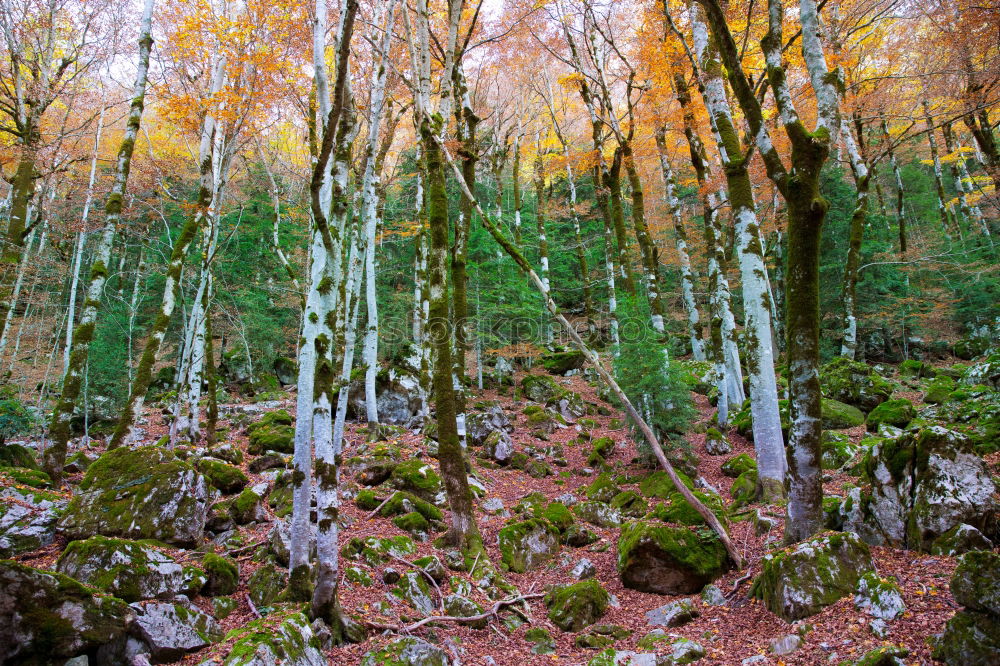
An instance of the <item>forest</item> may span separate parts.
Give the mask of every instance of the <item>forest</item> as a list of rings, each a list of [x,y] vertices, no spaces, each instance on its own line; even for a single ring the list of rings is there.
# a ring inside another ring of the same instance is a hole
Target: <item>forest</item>
[[[0,665],[430,666],[556,664],[603,666],[738,665],[989,666],[1000,663],[1000,4],[995,0],[0,0]]]

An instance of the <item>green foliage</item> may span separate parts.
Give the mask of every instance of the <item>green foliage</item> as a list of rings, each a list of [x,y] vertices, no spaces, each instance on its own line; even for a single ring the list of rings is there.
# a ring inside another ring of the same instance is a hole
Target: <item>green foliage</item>
[[[18,396],[17,388],[12,385],[2,385],[0,389],[0,447],[4,444],[7,438],[23,434],[29,431],[35,424],[35,420],[32,414]]]

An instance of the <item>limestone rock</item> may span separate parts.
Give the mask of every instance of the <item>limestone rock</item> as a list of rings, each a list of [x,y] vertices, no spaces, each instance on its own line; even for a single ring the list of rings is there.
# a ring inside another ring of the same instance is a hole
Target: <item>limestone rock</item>
[[[149,648],[153,663],[165,663],[180,659],[187,653],[197,651],[221,639],[224,634],[214,618],[190,604],[154,602],[145,604],[135,603],[131,605],[136,614],[135,624],[133,630]]]
[[[501,529],[498,534],[498,542],[502,560],[513,572],[521,573],[540,566],[550,560],[559,551],[559,534],[557,529],[547,521],[539,519],[532,519],[511,524]]]
[[[446,651],[426,641],[416,637],[406,637],[396,639],[380,649],[369,652],[362,659],[361,666],[448,666],[451,662]]]
[[[956,601],[969,609],[986,613],[1000,619],[1000,554],[984,551],[973,551],[963,555],[955,569],[951,581],[951,591]]]
[[[728,567],[728,557],[724,547],[717,536],[684,528],[676,528],[650,521],[635,521],[622,528],[618,544],[617,567],[625,587],[660,594],[691,594],[697,592],[724,572]]]
[[[900,616],[905,610],[905,605],[900,588],[894,579],[887,579],[879,577],[874,571],[863,574],[858,582],[856,595],[854,600],[857,607],[875,618],[883,620],[893,620]]]
[[[55,537],[57,522],[68,502],[59,495],[40,489],[10,487],[0,489],[0,557],[12,557],[21,553],[37,549],[52,543]]]
[[[226,638],[235,639],[235,643],[223,662],[225,666],[274,666],[279,663],[285,666],[327,666],[328,662],[310,626],[308,619],[302,613],[276,612],[233,631]]]
[[[555,587],[544,598],[545,605],[549,609],[548,618],[563,631],[579,631],[600,619],[607,610],[610,596],[597,580],[589,579],[577,583]]]
[[[837,358],[822,367],[821,377],[824,393],[829,397],[867,412],[872,410],[891,396],[893,388],[891,383],[879,375],[866,364],[843,358]]]
[[[187,578],[183,567],[175,562],[173,558],[146,543],[97,536],[88,539],[69,543],[55,564],[57,571],[129,602],[145,599],[171,599],[186,589]]]
[[[197,546],[201,541],[208,509],[208,491],[205,479],[190,463],[178,459],[172,452],[160,447],[149,446],[135,449],[119,448],[106,453],[91,465],[59,524],[59,528],[70,540],[87,538],[95,534],[136,539],[150,538],[185,547]]]
[[[103,595],[62,574],[44,571],[6,560],[0,562],[0,641],[0,661],[12,660],[45,663],[61,658],[68,658],[97,648],[114,640],[124,633],[134,619],[133,611],[120,599]]]
[[[837,600],[854,592],[860,577],[866,572],[874,569],[869,548],[857,535],[849,533],[826,533],[797,544],[787,549],[766,554],[762,562],[762,571],[755,579],[750,591],[751,596],[762,600],[770,611],[789,622],[814,615]]]
[[[970,551],[981,550],[993,550],[994,543],[973,526],[962,523],[950,529],[935,540],[931,547],[931,555],[957,556]]]
[[[698,617],[700,613],[689,599],[682,599],[667,604],[647,612],[646,616],[648,624],[655,626],[674,627],[678,627],[689,622]]]

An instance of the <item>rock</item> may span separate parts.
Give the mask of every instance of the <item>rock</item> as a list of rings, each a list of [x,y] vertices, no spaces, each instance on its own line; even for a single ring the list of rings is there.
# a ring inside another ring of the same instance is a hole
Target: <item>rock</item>
[[[448,666],[451,662],[446,651],[424,640],[414,637],[406,637],[396,639],[380,649],[366,653],[361,662],[361,666]]]
[[[18,663],[47,663],[93,650],[116,639],[124,633],[134,619],[133,611],[120,599],[103,595],[60,573],[42,571],[7,560],[0,561],[0,639],[0,661],[12,660]]]
[[[284,566],[288,566],[290,561],[290,550],[291,542],[290,527],[288,522],[282,519],[277,519],[274,522],[268,536],[268,546],[271,553],[275,558],[278,563]]]
[[[502,515],[505,511],[505,506],[501,498],[492,497],[483,501],[480,508],[485,512],[492,515]]]
[[[728,567],[728,557],[724,547],[716,535],[697,532],[691,529],[670,527],[650,521],[633,521],[622,528],[618,543],[617,568],[625,587],[641,591],[662,594],[691,594],[697,592],[724,572]]]
[[[721,470],[725,476],[732,478],[737,478],[743,473],[751,469],[756,470],[757,466],[756,461],[747,454],[743,453],[729,459],[721,466]]]
[[[613,648],[608,648],[597,655],[587,662],[588,666],[666,666],[669,662],[655,654],[621,650],[616,650]]]
[[[475,446],[481,446],[492,433],[496,432],[511,433],[514,428],[503,409],[497,404],[490,404],[480,412],[470,414],[466,420],[466,432],[469,443]]]
[[[500,430],[495,430],[488,435],[483,443],[484,454],[489,458],[500,464],[506,464],[510,462],[515,452],[515,448],[513,440],[507,432]]]
[[[251,473],[259,474],[267,470],[274,469],[282,469],[288,466],[286,458],[279,454],[275,453],[267,453],[256,458],[249,463],[248,468]]]
[[[247,584],[249,597],[258,608],[270,606],[277,600],[282,592],[288,586],[288,570],[284,567],[279,567],[270,561],[265,563],[254,572],[250,577]]]
[[[622,517],[618,510],[604,503],[596,501],[584,501],[576,504],[572,507],[572,511],[579,519],[602,528],[616,528],[622,524]]]
[[[294,428],[290,425],[278,423],[266,423],[262,421],[254,425],[250,431],[247,451],[252,455],[259,455],[272,451],[280,453],[294,453]]]
[[[705,446],[708,454],[713,456],[726,455],[732,451],[732,447],[725,435],[715,428],[709,428],[706,432]]]
[[[821,441],[822,451],[822,465],[825,470],[837,470],[842,468],[855,457],[860,447],[852,443],[849,436],[845,433],[838,433],[824,430]]]
[[[424,542],[429,538],[429,533],[431,529],[430,524],[425,517],[415,510],[408,513],[394,517],[392,521],[395,526],[404,531],[412,535],[416,540]]]
[[[197,468],[206,478],[209,483],[224,494],[230,494],[238,492],[248,484],[248,477],[238,468],[222,461],[211,458],[202,458],[196,462]]]
[[[424,399],[420,386],[420,353],[411,348],[406,358],[397,358],[390,367],[380,369],[376,375],[376,402],[380,423],[385,424],[407,426],[417,421],[424,408]],[[349,389],[348,416],[362,421],[366,413],[364,381],[357,380],[351,382]]]
[[[892,646],[891,645],[877,648],[866,653],[862,658],[857,661],[853,662],[853,666],[905,666],[903,658],[909,655],[909,650],[904,647]]]
[[[927,383],[924,395],[924,402],[934,404],[939,404],[947,402],[951,393],[955,390],[956,386],[954,379],[945,375],[939,375],[931,380]]]
[[[593,577],[596,573],[596,568],[590,560],[586,558],[582,558],[573,568],[570,572],[570,575],[574,578],[581,580]]]
[[[769,640],[769,651],[773,654],[780,656],[789,654],[799,649],[802,644],[802,640],[798,635],[791,634]]]
[[[762,599],[769,610],[788,622],[811,616],[845,596],[854,593],[861,575],[874,569],[869,548],[853,533],[826,533],[799,543],[787,549],[766,554],[763,559],[761,573],[755,578],[750,590],[751,597]]]
[[[89,539],[70,542],[56,563],[56,570],[68,576],[126,601],[132,602],[144,599],[170,599],[186,590],[189,576],[185,574],[184,567],[176,563],[173,558],[146,543],[98,536]]]
[[[648,504],[644,498],[637,492],[629,490],[630,491],[624,491],[613,497],[610,503],[611,508],[615,509],[623,516],[634,518],[638,518],[644,516],[648,510]]]
[[[739,508],[748,504],[758,499],[758,474],[756,469],[751,469],[742,473],[731,485],[729,492],[733,499],[733,508]]]
[[[953,573],[951,580],[951,591],[956,601],[971,610],[983,612],[1000,619],[1000,555],[992,552],[974,551],[962,555]]]
[[[912,403],[905,399],[884,401],[869,413],[865,422],[869,431],[876,431],[880,425],[886,424],[901,428],[905,428],[916,415],[916,411]]]
[[[555,652],[556,648],[556,644],[548,630],[542,627],[533,627],[525,632],[525,639],[535,644],[532,649],[532,653],[542,655],[551,654]]]
[[[304,614],[284,611],[270,614],[264,618],[253,621],[231,632],[226,638],[236,641],[223,661],[224,666],[274,666],[279,663],[288,666],[327,666],[328,662]]]
[[[1000,662],[1000,620],[995,616],[973,611],[959,611],[947,623],[944,631],[931,655],[949,666],[993,666]]]
[[[988,386],[994,389],[1000,389],[1000,354],[993,354],[986,359],[970,366],[961,378],[960,383],[970,386],[983,385]]]
[[[483,608],[477,603],[467,598],[457,594],[451,594],[444,598],[444,608],[447,615],[453,617],[470,617],[479,615],[484,612]],[[469,626],[479,629],[485,628],[488,624],[489,618],[483,618],[478,620],[465,623]]]
[[[681,626],[691,621],[700,616],[700,613],[689,599],[682,599],[667,604],[655,609],[646,612],[647,623],[654,626],[661,626],[673,628]]]
[[[136,614],[135,624],[133,630],[149,648],[153,663],[165,663],[180,659],[185,654],[197,651],[221,639],[224,634],[214,618],[190,604],[154,602],[145,604],[135,603],[131,605]]]
[[[406,602],[416,610],[426,615],[432,614],[435,610],[435,604],[431,587],[422,573],[415,571],[406,571],[400,578],[390,593],[394,597]]]
[[[822,428],[835,430],[855,427],[861,425],[865,422],[865,414],[859,409],[843,402],[829,398],[822,399]]]
[[[544,598],[545,605],[549,610],[547,618],[564,631],[579,631],[600,619],[608,609],[609,595],[597,580],[589,579],[577,583],[554,587]]]
[[[549,352],[542,355],[539,360],[542,367],[551,374],[556,375],[563,375],[572,370],[578,370],[583,368],[586,360],[584,355],[581,351],[575,350],[570,351],[554,352]]]
[[[559,551],[559,534],[557,529],[546,521],[538,519],[530,519],[525,521],[511,524],[501,529],[498,534],[498,543],[503,563],[513,572],[520,573],[536,568],[549,561]]]
[[[563,536],[563,542],[571,547],[578,548],[586,546],[598,541],[600,537],[591,530],[579,524],[573,524],[567,528]]]
[[[49,545],[55,540],[56,525],[68,502],[60,495],[44,490],[27,487],[21,488],[8,487],[0,489],[0,558],[11,557]]]
[[[717,585],[712,584],[705,586],[700,595],[702,601],[705,605],[714,606],[724,606],[727,602],[725,595],[721,589]]]
[[[845,521],[845,529],[859,533],[871,544],[928,551],[936,539],[957,525],[965,523],[989,534],[993,530],[996,506],[993,496],[996,488],[982,459],[975,454],[968,439],[954,431],[936,425],[905,433],[898,438],[884,440],[873,447],[862,462],[863,478],[871,487],[871,496],[863,495],[854,515]]]
[[[905,610],[905,605],[900,588],[894,578],[881,578],[875,572],[871,571],[862,575],[857,584],[857,592],[854,599],[855,606],[859,609],[878,619],[885,620],[893,620],[900,616]]]
[[[245,489],[229,503],[229,514],[237,524],[243,525],[255,522],[263,522],[268,518],[263,502],[268,490],[268,484],[264,483]]]
[[[982,550],[993,550],[994,543],[973,526],[962,523],[950,529],[935,540],[932,545],[930,551],[932,555],[955,556],[971,551]]]
[[[400,463],[394,467],[389,477],[388,483],[397,489],[409,492],[423,500],[440,506],[446,502],[441,478],[431,465],[416,459],[411,459]]]
[[[341,552],[344,557],[365,562],[370,566],[379,566],[391,559],[390,555],[401,559],[416,552],[416,546],[412,538],[405,535],[398,536],[381,538],[373,536],[362,539],[358,537],[350,538],[342,548]]]
[[[872,410],[891,396],[893,388],[891,383],[879,375],[866,364],[843,358],[836,358],[821,369],[821,381],[825,395],[829,397],[867,412]]]
[[[298,364],[296,360],[288,357],[276,357],[272,367],[276,376],[281,384],[287,386],[296,385],[298,377]]]
[[[205,570],[207,579],[203,589],[205,596],[223,596],[235,593],[239,583],[239,566],[235,561],[229,558],[212,553],[206,553],[202,560],[202,565]]]
[[[190,463],[180,460],[170,451],[157,447],[149,446],[135,449],[119,448],[106,453],[90,466],[80,486],[59,522],[58,528],[71,540],[87,538],[95,534],[136,539],[150,538],[185,547],[197,546],[201,541],[208,510],[208,491],[205,479]]]
[[[602,473],[596,477],[592,483],[586,488],[586,495],[589,500],[605,503],[609,502],[623,490],[614,482],[610,474],[606,473]],[[643,490],[643,494],[650,494]]]

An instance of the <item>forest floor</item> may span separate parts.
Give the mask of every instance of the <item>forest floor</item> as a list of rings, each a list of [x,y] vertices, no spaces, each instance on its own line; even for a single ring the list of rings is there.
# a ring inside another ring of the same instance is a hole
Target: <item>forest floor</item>
[[[697,594],[691,597],[701,616],[669,632],[701,643],[707,652],[700,664],[736,664],[757,654],[766,656],[759,664],[816,664],[858,660],[864,653],[882,645],[903,645],[911,651],[906,663],[933,664],[926,638],[941,631],[958,606],[953,600],[948,585],[956,559],[885,548],[872,547],[874,563],[880,576],[894,576],[902,589],[907,611],[891,624],[887,639],[875,637],[868,625],[871,618],[855,608],[851,596],[792,626],[747,597],[751,576],[758,574],[761,557],[771,548],[780,546],[783,520],[782,508],[753,505],[740,511],[730,523],[731,535],[749,565],[744,571],[730,571],[715,583],[727,594],[735,590],[725,606],[706,605]],[[510,632],[497,621],[480,630],[454,624],[421,628],[416,633],[441,643],[466,664],[586,664],[597,652],[574,646],[574,633],[565,633],[548,621],[541,598],[530,601],[530,622]],[[600,541],[577,550],[566,546],[548,566],[522,574],[506,573],[507,580],[523,592],[543,592],[548,584],[574,582],[569,570],[584,556],[596,566],[596,577],[613,597],[612,606],[600,622],[625,626],[632,635],[613,643],[617,650],[635,650],[637,642],[654,627],[647,624],[645,613],[679,598],[639,592],[624,588],[616,570],[617,530],[588,526],[601,536]],[[528,493],[539,492],[552,499],[569,492],[583,499],[591,477],[581,475],[590,447],[571,443],[579,433],[572,424],[549,435],[549,443],[563,443],[570,476],[536,479],[517,469],[504,468],[477,470],[488,491],[481,500],[500,498],[509,511]],[[632,476],[644,474],[632,436],[626,427],[610,427],[624,421],[621,412],[598,397],[595,388],[578,376],[556,380],[594,404],[606,407],[608,415],[588,416],[598,422],[592,437],[611,436],[618,445],[611,460],[617,472]],[[705,450],[703,434],[688,434],[688,441],[700,460],[697,472],[727,498],[730,482],[719,469],[725,460],[738,453],[754,454],[753,445],[733,430],[728,433],[733,453],[714,457]],[[397,623],[399,618],[378,616],[376,610],[389,591],[378,570],[369,567],[375,586],[347,585],[341,592],[343,608],[371,622]],[[342,503],[341,544],[353,537],[405,535],[389,518],[371,517],[349,500]],[[227,632],[256,618],[247,593],[247,581],[260,565],[251,547],[235,555],[241,568],[237,610],[220,622]],[[535,439],[521,411],[524,403],[490,389],[475,394],[474,400],[498,400],[515,426],[512,437],[518,446],[546,444]],[[327,653],[331,664],[358,664],[365,653],[389,641],[394,636],[373,634],[362,644],[334,648]],[[507,519],[478,512],[479,525],[493,562],[500,566],[497,534]],[[557,644],[554,654],[536,655],[524,633],[535,625],[547,628]],[[49,569],[66,543],[60,539],[44,549],[17,557],[22,563]],[[406,433],[393,442],[408,456],[428,458],[423,435]],[[777,656],[769,653],[770,640],[800,632],[803,646],[791,654]],[[274,518],[269,507],[268,521],[240,528],[246,544],[265,543]],[[223,658],[233,643],[222,641],[177,663],[194,664]],[[159,410],[148,410],[145,439],[154,443],[166,430]],[[750,515],[758,508],[778,520],[773,532],[757,536]],[[357,424],[349,424],[344,458],[366,439]],[[845,475],[833,475],[825,486],[826,493],[842,495],[844,483],[855,480]],[[714,410],[703,396],[695,395],[699,424],[707,422]],[[231,428],[227,442],[246,450],[247,438],[239,428]],[[197,562],[197,552],[170,549],[179,562]],[[437,553],[431,543],[419,543],[417,556]],[[211,599],[196,596],[193,602],[211,614]],[[341,481],[348,490],[357,487],[348,470]],[[848,431],[854,441],[862,439],[864,426]],[[242,465],[252,484],[263,480]],[[292,394],[281,406],[294,414]],[[471,597],[488,607],[489,599]],[[638,489],[629,483],[622,489]]]

